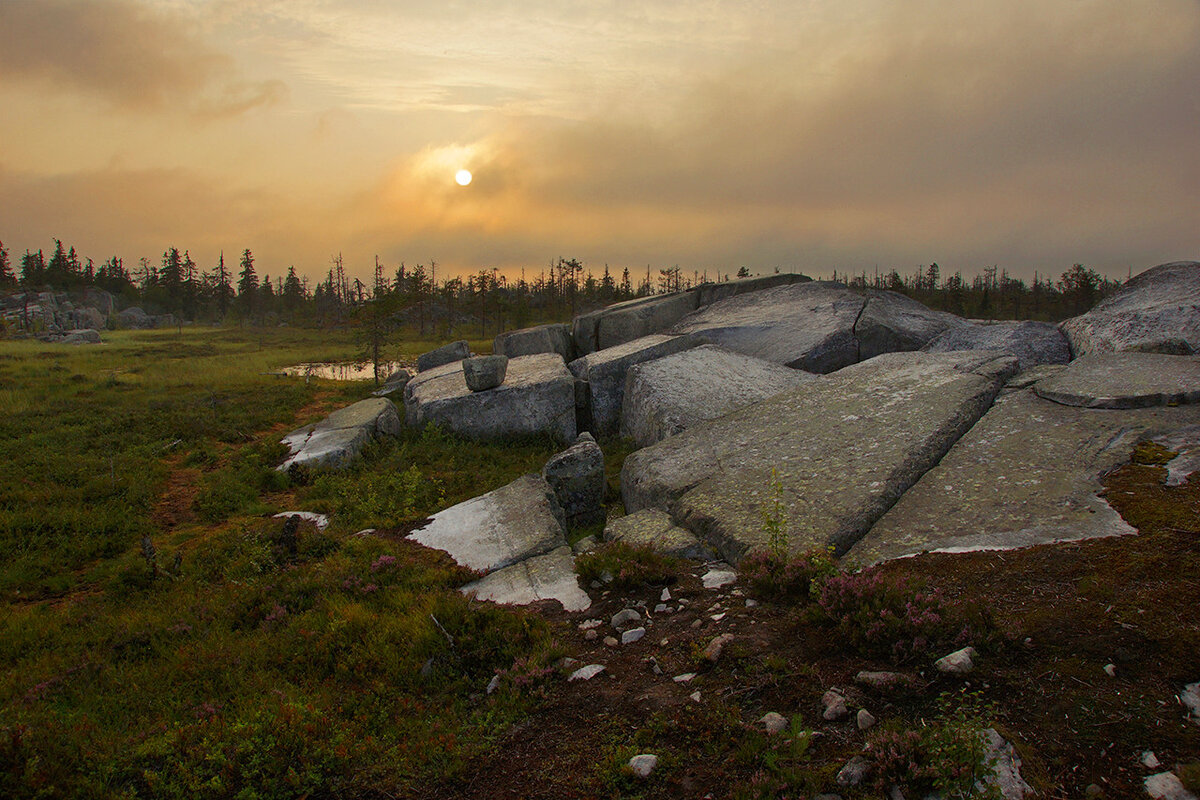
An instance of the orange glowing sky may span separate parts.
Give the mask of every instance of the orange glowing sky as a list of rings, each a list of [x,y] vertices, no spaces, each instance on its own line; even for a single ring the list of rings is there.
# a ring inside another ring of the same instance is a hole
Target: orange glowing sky
[[[795,269],[815,274],[897,268],[904,273],[930,261],[971,275],[994,263],[1021,277],[1060,272],[1079,261],[1118,278],[1160,262],[1200,256],[1200,4],[1192,0],[961,3],[950,0],[563,1],[243,0],[1,0],[0,16],[0,238],[14,256],[61,238],[85,256],[158,259],[167,247],[187,248],[203,268],[250,247],[262,273],[323,275],[338,251],[354,276],[367,276],[377,254],[386,265],[439,262],[439,273],[490,267],[539,269],[559,256],[575,257],[594,269],[680,265],[686,272]],[[474,174],[468,187],[454,181],[464,167]]]

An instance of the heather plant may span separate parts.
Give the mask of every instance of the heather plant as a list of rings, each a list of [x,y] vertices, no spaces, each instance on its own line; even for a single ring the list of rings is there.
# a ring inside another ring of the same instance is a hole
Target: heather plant
[[[813,586],[816,601],[815,614],[818,620],[834,627],[845,643],[865,656],[885,659],[897,664],[932,655],[943,655],[946,650],[970,643],[978,645],[991,634],[991,619],[980,610],[969,608],[946,598],[937,590],[927,590],[902,578],[886,578],[878,571],[868,570],[859,573],[834,575]]]
[[[633,545],[620,541],[606,543],[577,557],[575,564],[576,571],[585,582],[598,581],[610,584],[617,589],[631,589],[650,584],[663,585],[673,581],[680,567],[680,560],[657,551],[650,545]]]
[[[803,553],[792,555],[769,550],[752,553],[739,561],[738,570],[754,595],[761,598],[776,601],[806,602],[810,598],[813,582],[822,580],[836,574],[836,565],[828,550],[814,549]]]

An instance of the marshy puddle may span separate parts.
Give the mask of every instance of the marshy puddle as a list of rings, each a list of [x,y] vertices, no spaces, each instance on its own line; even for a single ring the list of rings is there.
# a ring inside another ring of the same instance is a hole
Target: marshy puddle
[[[373,380],[375,376],[374,365],[370,362],[363,363],[347,362],[313,362],[281,368],[280,372],[285,375],[347,381],[366,380]],[[388,361],[379,364],[379,376],[381,381],[386,379],[391,373],[403,366],[402,362]]]

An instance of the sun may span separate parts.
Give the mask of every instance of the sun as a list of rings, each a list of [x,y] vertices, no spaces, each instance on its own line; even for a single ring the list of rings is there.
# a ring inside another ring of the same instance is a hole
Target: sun
[[[455,176],[456,183],[461,186],[466,186],[471,183],[473,177],[470,171],[466,169],[459,169]]]

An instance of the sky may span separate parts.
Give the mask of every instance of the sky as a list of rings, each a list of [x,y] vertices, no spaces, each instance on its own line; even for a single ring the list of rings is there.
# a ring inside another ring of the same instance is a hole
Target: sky
[[[252,249],[260,275],[296,271],[319,280],[340,252],[351,276],[369,277],[377,255],[386,268],[436,261],[439,276],[488,268],[535,273],[559,257],[576,258],[595,271],[680,266],[684,274],[795,270],[814,275],[896,269],[906,274],[930,262],[971,277],[992,264],[1025,279],[1085,264],[1116,278],[1171,260],[1200,259],[1200,3],[1195,0],[984,0],[692,0],[488,0],[0,0],[0,239],[14,256],[62,241],[99,263],[111,255],[157,263],[168,247],[187,249],[203,269]],[[460,168],[474,174],[467,187],[454,181]]]

